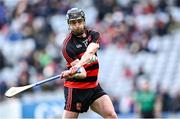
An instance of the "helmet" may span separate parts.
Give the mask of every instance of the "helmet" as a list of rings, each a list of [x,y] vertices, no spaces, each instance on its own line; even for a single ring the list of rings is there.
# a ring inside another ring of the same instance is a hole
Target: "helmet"
[[[69,10],[68,10],[66,15],[68,24],[69,24],[69,21],[75,19],[81,18],[85,20],[85,15],[83,11],[81,9],[77,8],[73,8]]]

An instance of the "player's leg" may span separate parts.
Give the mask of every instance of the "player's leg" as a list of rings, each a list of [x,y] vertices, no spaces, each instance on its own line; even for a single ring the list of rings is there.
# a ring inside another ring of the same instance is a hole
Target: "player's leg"
[[[74,107],[77,97],[74,93],[74,90],[76,89],[65,87],[64,88],[65,101],[65,105],[62,117],[63,119],[68,118],[68,119],[71,118],[77,118],[79,113],[77,112],[75,106]]]
[[[76,118],[78,118],[79,113],[70,111],[64,110],[62,117],[62,119]]]
[[[92,92],[87,91],[89,90],[81,89],[76,89],[72,88],[64,87],[65,101],[65,105],[63,114],[62,118],[78,118],[79,113],[87,112],[87,111],[89,107],[89,103],[87,101],[88,98],[86,97],[92,96],[88,94]]]
[[[118,118],[116,114],[112,103],[108,95],[104,95],[100,97],[93,102],[91,106],[91,109],[102,116],[102,117],[107,118]]]

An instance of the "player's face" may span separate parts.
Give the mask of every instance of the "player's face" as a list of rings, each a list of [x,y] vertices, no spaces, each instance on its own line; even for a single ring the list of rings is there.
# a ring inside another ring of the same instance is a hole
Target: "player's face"
[[[78,19],[70,20],[69,22],[69,26],[73,33],[78,36],[78,35],[82,35],[84,33],[85,23],[84,19],[80,18]]]

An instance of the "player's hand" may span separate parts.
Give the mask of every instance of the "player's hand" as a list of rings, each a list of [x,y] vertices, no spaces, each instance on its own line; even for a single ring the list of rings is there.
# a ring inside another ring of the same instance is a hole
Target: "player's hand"
[[[73,75],[77,73],[79,68],[80,67],[74,66],[69,69],[71,75]]]
[[[66,70],[61,73],[61,78],[70,78],[72,76],[70,70]]]

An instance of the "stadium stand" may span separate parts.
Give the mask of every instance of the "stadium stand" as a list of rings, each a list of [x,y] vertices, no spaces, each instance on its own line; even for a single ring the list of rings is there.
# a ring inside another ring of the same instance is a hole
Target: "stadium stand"
[[[101,46],[98,56],[100,61],[100,70],[99,79],[102,86],[110,95],[114,102],[116,110],[120,117],[126,114],[131,115],[135,113],[133,93],[139,90],[139,85],[142,80],[149,80],[151,90],[157,93],[157,97],[160,97],[162,101],[161,111],[163,116],[178,117],[180,110],[180,52],[180,4],[179,0],[12,0],[1,0],[0,3],[0,104],[8,100],[4,95],[5,91],[12,86],[20,86],[32,83],[60,73],[65,69],[65,62],[60,51],[62,47],[62,43],[67,33],[69,32],[65,14],[70,7],[79,7],[85,10],[87,22],[87,26],[93,28],[102,33]],[[40,95],[49,91],[54,92],[63,88],[63,81],[59,80],[46,84],[41,87],[27,91],[28,95],[33,95],[37,93]],[[21,95],[16,98],[22,99],[24,95]]]

